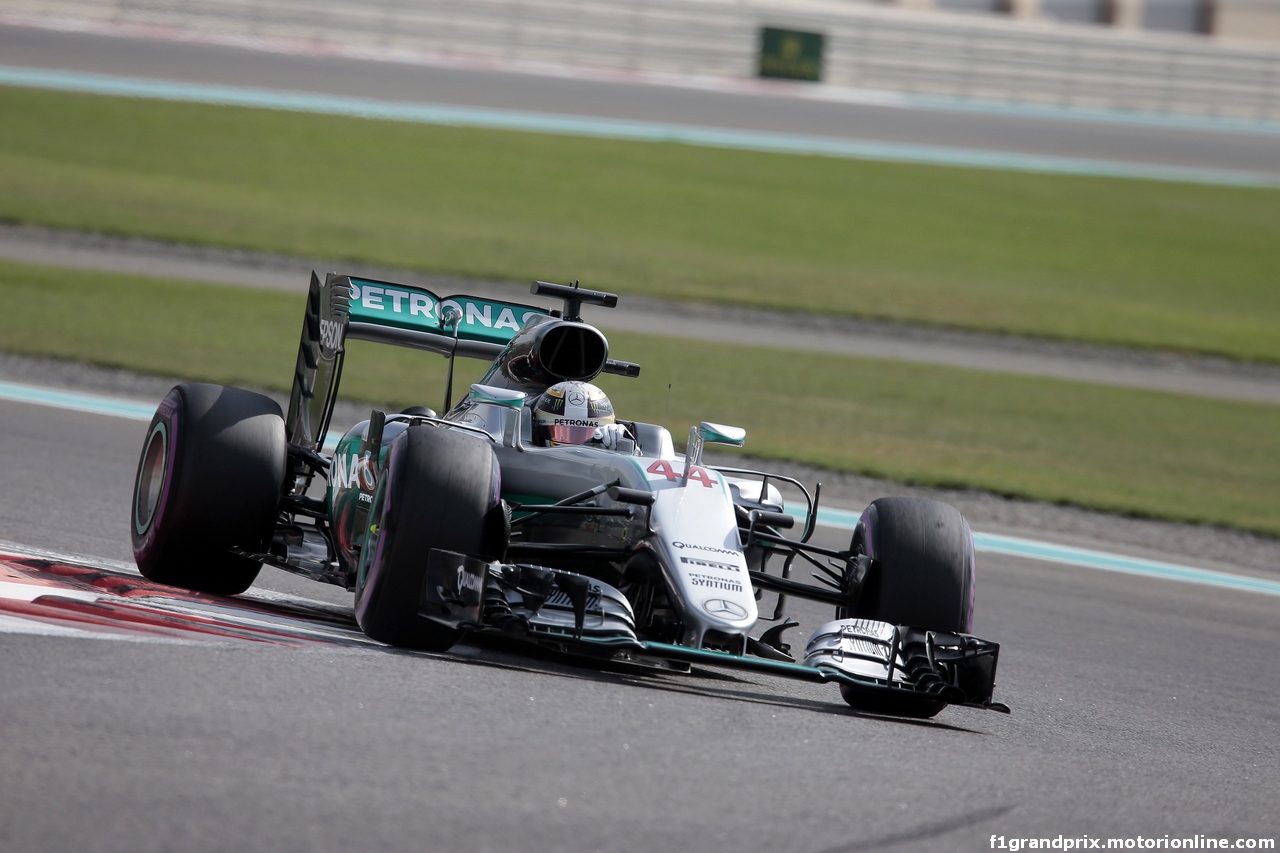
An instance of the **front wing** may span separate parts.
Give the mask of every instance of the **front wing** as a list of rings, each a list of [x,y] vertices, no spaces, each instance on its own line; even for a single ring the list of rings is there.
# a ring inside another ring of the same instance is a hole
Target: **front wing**
[[[666,661],[734,668],[814,682],[833,682],[848,690],[878,693],[900,707],[943,703],[1006,712],[1008,707],[992,700],[999,645],[970,635],[931,631],[862,619],[835,620],[819,627],[810,640],[802,663],[645,640],[637,635],[631,607],[624,594],[604,582],[576,573],[536,566],[495,563],[447,551],[432,550],[419,602],[422,617],[455,627],[514,636],[538,644],[622,662]]]

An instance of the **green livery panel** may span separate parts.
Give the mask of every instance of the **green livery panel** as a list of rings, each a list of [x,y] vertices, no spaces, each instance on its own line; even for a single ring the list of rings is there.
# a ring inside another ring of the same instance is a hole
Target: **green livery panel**
[[[444,326],[441,318],[451,307],[458,315],[458,339],[500,344],[506,344],[531,317],[549,315],[550,311],[535,306],[463,295],[440,297],[425,288],[351,277],[350,321],[451,336],[453,330]]]

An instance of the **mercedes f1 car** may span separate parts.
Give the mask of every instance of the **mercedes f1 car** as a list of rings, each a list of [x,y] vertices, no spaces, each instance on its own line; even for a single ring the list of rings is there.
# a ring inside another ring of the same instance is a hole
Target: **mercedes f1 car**
[[[351,590],[357,624],[370,637],[398,647],[446,652],[466,633],[497,634],[617,664],[687,671],[693,664],[733,667],[836,685],[849,705],[867,711],[928,717],[950,704],[1008,711],[992,698],[999,647],[971,635],[976,561],[970,528],[957,509],[927,499],[881,498],[865,509],[846,550],[812,544],[820,493],[779,474],[707,464],[702,451],[711,444],[743,445],[745,430],[707,422],[691,427],[683,454],[663,426],[632,421],[615,450],[582,445],[539,446],[531,440],[531,403],[555,382],[639,375],[640,365],[611,359],[606,337],[581,317],[582,305],[615,307],[615,294],[535,281],[532,293],[564,301],[558,310],[467,296],[439,297],[426,289],[331,273],[322,282],[313,272],[287,414],[267,396],[241,389],[201,384],[179,384],[161,402],[148,430],[137,472],[131,516],[134,557],[143,575],[157,582],[223,595],[244,592],[266,564]],[[484,377],[452,405],[452,365],[442,415],[422,407],[391,415],[378,411],[343,434],[331,452],[326,442],[349,340],[365,340],[493,361]],[[797,660],[783,639],[789,596],[831,605],[833,617],[815,631]],[[771,615],[761,615],[760,602],[764,593],[777,596]],[[792,577],[798,565],[810,569],[816,584]],[[789,508],[779,486],[804,496]]]

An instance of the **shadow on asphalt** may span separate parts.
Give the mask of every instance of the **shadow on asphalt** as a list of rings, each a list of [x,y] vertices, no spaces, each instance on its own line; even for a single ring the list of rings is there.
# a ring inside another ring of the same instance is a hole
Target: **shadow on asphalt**
[[[875,838],[861,840],[845,845],[824,849],[818,853],[857,853],[861,851],[890,849],[901,846],[914,850],[930,847],[928,842],[959,830],[1001,817],[1017,806],[1007,805],[983,810],[936,821]]]
[[[833,701],[828,702],[780,694],[759,683],[735,674],[697,667],[688,673],[673,673],[573,656],[504,638],[486,637],[469,637],[458,647],[446,653],[426,653],[387,647],[383,653],[413,657],[428,657],[440,661],[568,679],[577,679],[613,684],[620,687],[643,688],[678,694],[714,698],[763,706],[815,712],[927,729],[985,736],[986,732],[935,720],[888,716],[861,712],[845,705],[835,685],[827,685],[833,692]]]

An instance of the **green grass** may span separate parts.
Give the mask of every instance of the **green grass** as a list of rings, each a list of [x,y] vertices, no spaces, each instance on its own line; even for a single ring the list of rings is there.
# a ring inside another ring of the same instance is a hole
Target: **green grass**
[[[644,364],[639,380],[605,377],[599,380],[625,417],[665,423],[678,438],[700,419],[746,426],[749,452],[922,484],[972,486],[1006,494],[1162,518],[1206,522],[1280,535],[1280,408],[890,362],[707,344],[649,336],[614,334],[612,354]],[[305,300],[301,296],[1,263],[0,268],[0,345],[5,349],[223,383],[288,389]],[[344,395],[388,406],[440,405],[447,361],[425,353],[356,343],[351,346],[344,378]],[[458,388],[480,377],[484,362],[460,361]]]
[[[397,265],[458,274],[513,279],[582,280],[587,286],[670,297],[739,303],[1280,361],[1280,191],[893,164],[398,123],[0,87],[0,220]]]

